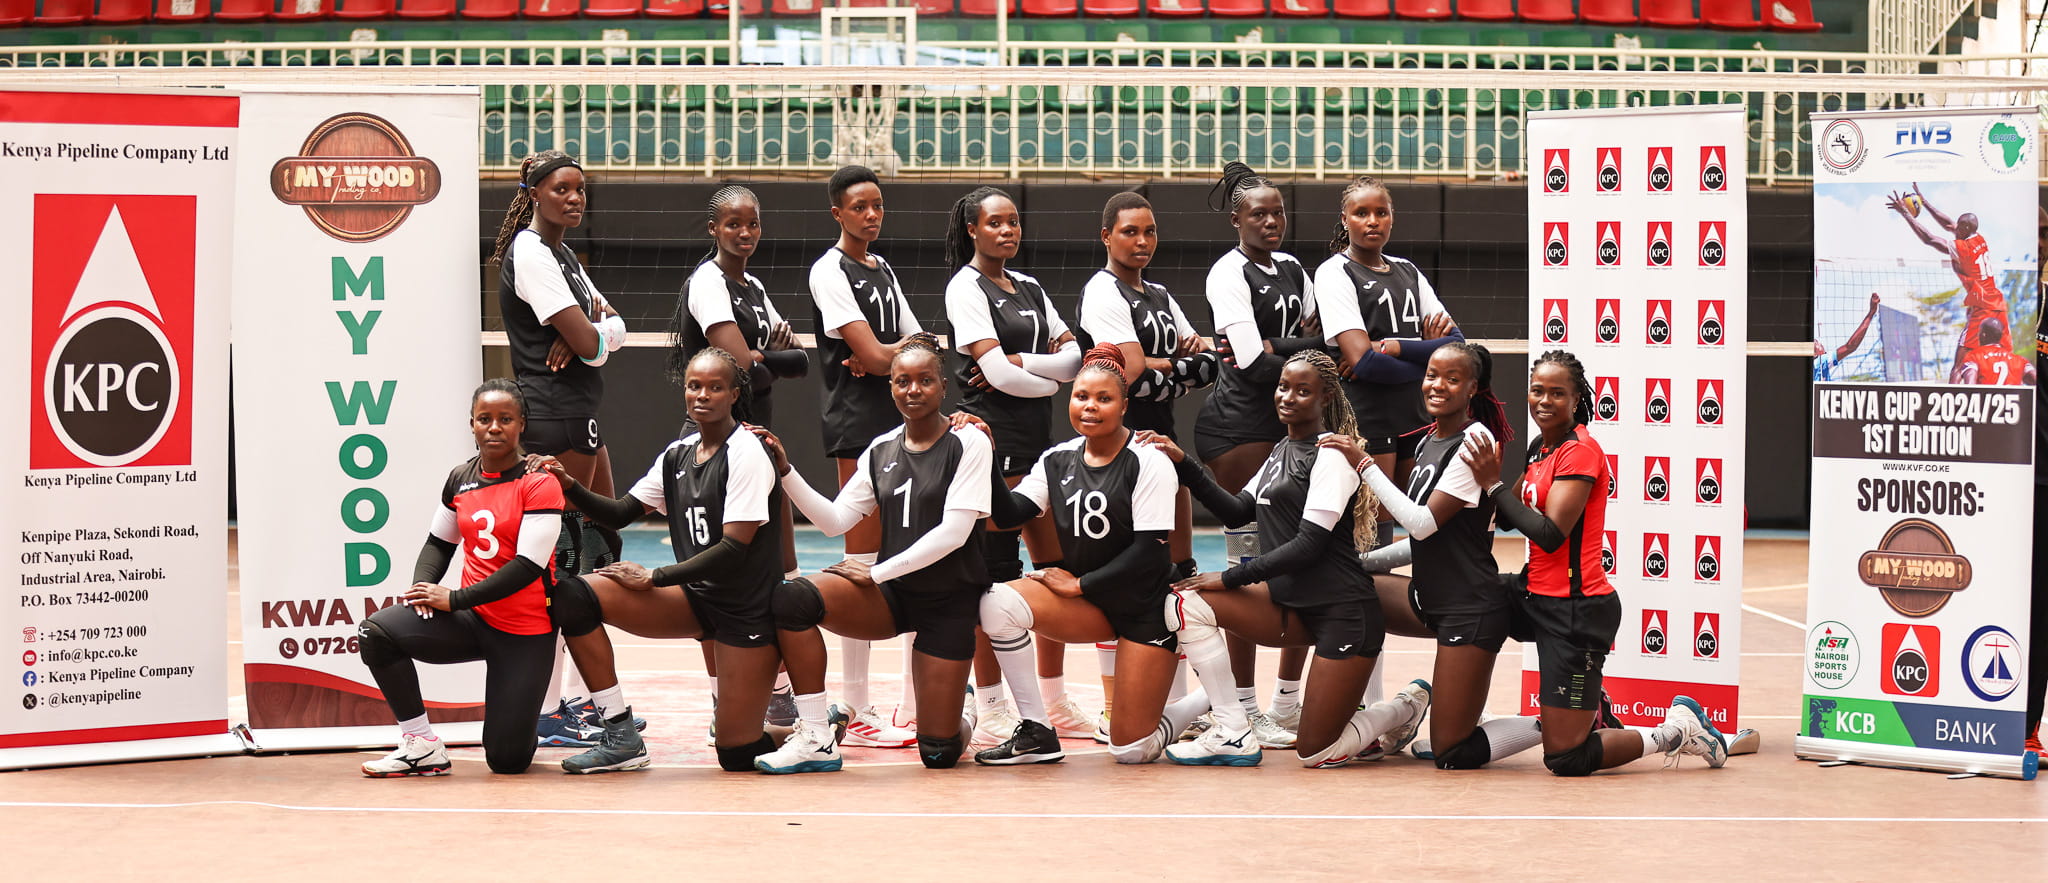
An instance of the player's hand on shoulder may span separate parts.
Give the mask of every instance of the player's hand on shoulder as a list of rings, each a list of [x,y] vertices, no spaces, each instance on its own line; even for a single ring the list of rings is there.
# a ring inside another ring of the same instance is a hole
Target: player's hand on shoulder
[[[528,472],[545,473],[556,479],[565,492],[577,486],[577,482],[558,458],[551,455],[529,454],[525,457],[524,464]]]
[[[1471,470],[1477,482],[1482,488],[1489,487],[1500,480],[1501,466],[1499,444],[1491,439],[1485,439],[1475,436],[1468,436],[1461,455]]]
[[[1165,455],[1174,463],[1179,464],[1184,459],[1184,451],[1171,439],[1163,435],[1150,430],[1138,430],[1134,435],[1133,440],[1136,444],[1154,449]]]
[[[1319,448],[1334,450],[1343,456],[1352,468],[1356,469],[1368,457],[1360,440],[1348,434],[1332,432],[1324,435],[1316,442]]]
[[[964,411],[956,411],[948,415],[949,430],[960,430],[970,428],[978,429],[993,442],[993,431],[980,417]]]
[[[653,587],[651,571],[636,562],[622,561],[600,568],[594,573],[618,583],[623,588],[635,591],[647,591]]]
[[[758,439],[764,449],[771,455],[778,478],[787,474],[791,470],[786,452],[776,435],[766,427],[747,423],[742,425]]]

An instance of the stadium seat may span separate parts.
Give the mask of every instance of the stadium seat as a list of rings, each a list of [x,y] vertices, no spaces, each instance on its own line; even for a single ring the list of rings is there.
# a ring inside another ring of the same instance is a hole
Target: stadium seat
[[[1083,0],[1083,10],[1086,16],[1119,17],[1136,16],[1142,8],[1141,0]]]
[[[463,18],[476,19],[499,19],[512,18],[518,13],[520,0],[463,0],[460,13]]]
[[[8,27],[17,26],[31,21],[35,15],[35,0],[0,0],[0,27]]]
[[[1580,0],[1579,10],[1582,20],[1592,23],[1622,25],[1635,24],[1640,21],[1635,8],[1634,0]]]
[[[1694,0],[1642,0],[1641,18],[1644,23],[1662,27],[1691,28],[1699,25],[1699,19],[1694,13]]]
[[[1512,20],[1515,16],[1512,0],[1457,0],[1456,9],[1459,19],[1491,21]]]
[[[705,0],[645,0],[645,15],[657,18],[701,17],[705,8]]]
[[[1266,15],[1266,0],[1207,0],[1208,11],[1212,16],[1233,17],[1262,17]],[[1179,0],[1184,4],[1193,0]]]
[[[999,8],[996,0],[959,0],[959,13],[964,16],[979,17],[995,17]],[[1020,10],[1017,0],[1008,0],[1008,15],[1017,16]],[[950,11],[941,13],[926,13],[923,7],[929,0],[919,0],[920,14],[951,15]]]
[[[1451,0],[1394,0],[1394,14],[1401,18],[1429,20],[1450,18],[1453,12]]]
[[[524,0],[522,7],[522,16],[526,18],[539,19],[554,19],[574,17],[581,11],[582,0]]]
[[[917,0],[913,5],[917,8],[921,21],[927,18],[944,17],[949,17],[955,14],[955,5],[954,0]]]
[[[1205,14],[1204,0],[1145,0],[1148,14],[1154,16],[1199,16]]]
[[[644,0],[589,0],[583,10],[585,15],[594,18],[612,18],[635,17],[641,14],[645,6]]]
[[[272,14],[272,20],[286,22],[300,22],[321,20],[329,17],[333,10],[334,0],[283,0]]]
[[[1336,16],[1346,18],[1384,18],[1390,16],[1392,12],[1390,0],[1333,0],[1333,10]]]
[[[1318,18],[1328,17],[1330,12],[1327,0],[1271,0],[1271,11],[1273,15],[1287,17]]]
[[[1753,0],[1700,0],[1700,15],[1703,24],[1709,27],[1732,30],[1753,30],[1762,28],[1762,22],[1755,17]]]
[[[152,20],[158,22],[191,22],[205,20],[211,16],[212,10],[210,0],[156,0],[154,13],[150,16]],[[5,24],[5,12],[0,10],[0,24]],[[158,42],[154,38],[150,42]]]
[[[1807,32],[1822,30],[1823,25],[1815,19],[1812,7],[1812,0],[1761,0],[1765,5],[1763,12],[1766,27],[1776,30]]]
[[[1062,17],[1071,17],[1077,14],[1080,7],[1079,0],[1023,0],[1021,8],[1023,14],[1033,16]]]
[[[1555,23],[1576,21],[1577,13],[1572,0],[1518,0],[1518,13],[1520,18],[1525,21]]]
[[[457,13],[457,0],[398,0],[397,17],[404,19],[426,19],[451,17]],[[231,0],[223,0],[224,4]],[[221,17],[216,12],[216,18]]]
[[[394,15],[395,0],[336,0],[334,18],[348,20],[387,19]]]
[[[44,0],[41,8],[33,20],[37,25],[57,25],[82,23],[92,15],[94,10],[93,0]]]
[[[706,0],[706,10],[712,17],[725,18],[734,4],[735,0]],[[742,17],[757,16],[763,12],[762,0],[736,0],[738,6]]]

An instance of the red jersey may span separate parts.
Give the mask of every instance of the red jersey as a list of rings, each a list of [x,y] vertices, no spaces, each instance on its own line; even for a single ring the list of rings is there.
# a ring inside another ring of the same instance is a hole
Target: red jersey
[[[1964,358],[1965,363],[1976,368],[1976,383],[1980,385],[2024,385],[2024,376],[2029,362],[2004,346],[1980,346],[1967,354]]]
[[[449,539],[442,531],[451,526],[459,536],[463,560],[462,587],[475,585],[517,556],[522,522],[529,517],[559,519],[565,503],[559,483],[546,472],[526,472],[523,464],[503,473],[484,472],[475,458],[451,471],[441,496],[443,510],[436,515],[435,534]],[[506,633],[522,635],[544,634],[553,629],[547,609],[546,583],[553,564],[551,547],[540,578],[506,597],[474,608],[487,624]]]
[[[1583,424],[1574,428],[1557,448],[1542,448],[1540,435],[1529,448],[1529,460],[1523,472],[1521,490],[1523,502],[1538,512],[1544,512],[1552,486],[1559,480],[1587,481],[1593,485],[1578,523],[1567,532],[1566,543],[1555,552],[1545,552],[1533,543],[1528,543],[1527,586],[1530,593],[1554,597],[1595,596],[1613,593],[1600,562],[1606,504],[1612,479],[1604,452]]]
[[[1978,349],[1982,324],[1986,319],[1994,317],[2009,326],[2006,300],[1992,278],[1984,270],[1984,258],[1988,251],[1988,245],[1980,233],[1955,240],[1952,251],[1955,271],[1963,285],[1966,316],[1960,348],[1966,351]],[[2012,344],[2009,327],[1999,345],[2009,349]]]
[[[1954,240],[1952,252],[1954,259],[1954,270],[1958,276],[1966,282],[1989,278],[1983,268],[1983,259],[1988,251],[1988,244],[1980,232],[1970,236]]]

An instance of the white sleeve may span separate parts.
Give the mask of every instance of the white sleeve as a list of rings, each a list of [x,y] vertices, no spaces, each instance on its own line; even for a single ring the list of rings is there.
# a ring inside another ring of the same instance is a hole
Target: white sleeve
[[[827,536],[841,536],[875,510],[876,502],[869,474],[869,451],[864,451],[857,460],[856,468],[835,499],[829,500],[812,488],[799,471],[793,468],[781,478],[781,485],[793,505]]]
[[[662,468],[666,452],[666,448],[663,453],[657,455],[649,469],[628,491],[628,495],[640,501],[651,510],[667,514]]]
[[[888,275],[895,290],[900,333],[904,337],[922,332],[921,324],[912,310],[907,292],[901,284],[893,270],[886,260],[876,256],[881,267]]]
[[[716,267],[715,263],[707,262],[690,276],[687,285],[687,310],[701,329],[707,332],[716,325],[735,321],[722,273]]]
[[[812,265],[809,280],[810,291],[820,314],[820,332],[832,338],[844,338],[839,329],[853,322],[867,320],[860,310],[844,274],[839,269],[837,260],[829,254]]]
[[[1038,376],[1060,383],[1073,381],[1081,365],[1082,353],[1076,340],[1067,340],[1056,352],[1049,354],[1039,354],[1029,353],[1020,355],[1025,369]]]
[[[454,509],[444,504],[437,506],[430,523],[429,532],[432,537],[460,546],[461,539],[457,517]]]
[[[1221,327],[1221,331],[1226,337],[1230,345],[1237,370],[1243,370],[1254,360],[1264,353],[1265,342],[1255,324],[1249,321],[1239,321]]]
[[[979,518],[991,515],[991,484],[988,476],[993,464],[992,442],[986,434],[975,428],[950,430],[962,443],[962,456],[948,487],[945,510],[961,509],[975,512]]]
[[[1339,452],[1329,449],[1320,449],[1312,466],[1304,509],[1303,518],[1327,529],[1333,528],[1352,507],[1352,499],[1362,480]]]
[[[1042,454],[1018,485],[1011,489],[1012,493],[1020,495],[1031,501],[1042,513],[1049,510],[1049,487],[1045,470],[1045,455]]]
[[[547,568],[555,551],[563,522],[559,513],[529,513],[522,515],[515,547],[517,557],[524,558],[543,568]]]
[[[1039,398],[1052,396],[1060,390],[1060,382],[1040,376],[1010,362],[999,345],[986,350],[976,361],[988,383],[999,391],[1021,398]]]
[[[1425,317],[1446,313],[1446,309],[1437,294],[1432,284],[1426,276],[1422,275],[1418,268],[1417,275],[1419,290],[1418,295],[1421,314]]]
[[[1383,506],[1409,533],[1415,540],[1424,540],[1433,535],[1439,527],[1432,511],[1426,504],[1412,500],[1388,477],[1375,465],[1366,465],[1362,475],[1364,482],[1371,487]]]
[[[951,329],[953,348],[964,353],[970,344],[984,340],[997,341],[996,351],[1002,348],[994,327],[986,297],[975,281],[964,274],[976,271],[966,268],[949,282],[945,294],[946,315]]]
[[[1139,454],[1139,473],[1133,491],[1131,518],[1134,531],[1170,531],[1174,526],[1175,498],[1180,485],[1171,463],[1164,454],[1149,448],[1134,448]]]
[[[1404,538],[1390,545],[1375,549],[1362,556],[1362,563],[1367,573],[1387,573],[1398,567],[1405,566],[1413,562],[1412,546],[1409,539]]]
[[[515,294],[532,308],[537,319],[543,323],[564,309],[577,308],[579,317],[586,320],[556,258],[538,234],[527,235],[529,231],[522,231],[514,237],[511,247]]]
[[[727,472],[723,516],[725,523],[765,522],[770,519],[769,502],[776,480],[774,465],[759,440],[744,428],[739,428],[726,441]]]
[[[1436,483],[1434,490],[1446,493],[1464,502],[1466,508],[1476,507],[1481,500],[1483,492],[1462,453],[1451,457],[1442,475]],[[1492,433],[1476,422],[1468,427],[1465,433],[1466,439],[1477,438],[1487,443],[1493,440]]]
[[[1211,316],[1214,326],[1220,330],[1237,323],[1250,323],[1257,327],[1249,288],[1245,280],[1242,261],[1220,260],[1209,270],[1205,286],[1206,298],[1211,309]]]
[[[878,584],[921,570],[937,562],[964,544],[979,518],[966,510],[948,508],[943,512],[939,524],[896,555],[875,564],[870,570],[870,578]]]
[[[1198,333],[1183,311],[1177,299],[1168,294],[1168,300],[1176,325],[1177,338],[1184,338],[1195,335]]]
[[[1359,308],[1355,291],[1341,263],[1344,258],[1339,254],[1317,268],[1313,287],[1317,309],[1321,319],[1325,342],[1334,345],[1344,331],[1366,331]]]
[[[1138,341],[1128,306],[1115,290],[1116,283],[1105,274],[1099,274],[1084,287],[1080,305],[1080,325],[1092,338],[1096,344],[1119,345]]]

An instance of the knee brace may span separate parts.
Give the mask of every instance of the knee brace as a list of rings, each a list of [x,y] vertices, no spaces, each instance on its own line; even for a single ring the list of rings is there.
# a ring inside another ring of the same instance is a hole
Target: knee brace
[[[1188,558],[1174,563],[1170,577],[1170,581],[1178,581],[1192,577],[1198,572],[1196,559]]]
[[[999,651],[1022,649],[1030,644],[1030,629],[1034,620],[1028,602],[1013,588],[1005,584],[996,584],[984,595],[980,604],[980,625],[989,638],[992,646]]]
[[[567,637],[578,637],[589,633],[602,626],[602,612],[600,603],[586,581],[579,576],[568,576],[557,581],[548,596],[548,613],[554,625]]]
[[[387,664],[404,659],[405,655],[381,625],[372,618],[363,621],[358,625],[359,647],[359,655],[365,666],[373,670]]]
[[[1447,749],[1435,749],[1435,763],[1438,769],[1449,770],[1462,770],[1477,769],[1485,765],[1491,758],[1491,746],[1484,730],[1475,728],[1467,739]]]
[[[1561,777],[1582,777],[1590,775],[1600,769],[1604,756],[1601,740],[1595,735],[1589,734],[1585,741],[1578,747],[1554,754],[1548,753],[1544,754],[1544,764],[1554,774]]]
[[[756,770],[753,762],[755,758],[771,752],[775,749],[773,740],[764,733],[757,741],[748,745],[737,747],[717,746],[715,750],[721,770],[732,772],[751,772]]]
[[[991,530],[984,533],[983,559],[991,580],[997,582],[1007,582],[1021,577],[1024,571],[1020,558],[1020,531],[997,531]]]
[[[807,579],[800,578],[781,583],[772,591],[770,608],[777,629],[785,631],[804,631],[815,627],[821,622],[825,612],[821,595],[814,583]]]
[[[964,749],[961,737],[947,738],[933,737],[920,734],[917,738],[919,757],[927,769],[950,769],[955,766]]]

